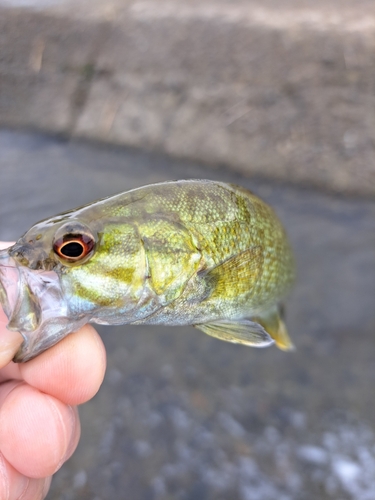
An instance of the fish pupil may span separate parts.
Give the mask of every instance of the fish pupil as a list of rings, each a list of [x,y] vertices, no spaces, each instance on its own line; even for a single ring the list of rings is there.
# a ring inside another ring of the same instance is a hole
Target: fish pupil
[[[69,242],[64,245],[60,250],[61,254],[67,257],[74,258],[80,257],[83,253],[84,249],[83,245],[77,242]]]

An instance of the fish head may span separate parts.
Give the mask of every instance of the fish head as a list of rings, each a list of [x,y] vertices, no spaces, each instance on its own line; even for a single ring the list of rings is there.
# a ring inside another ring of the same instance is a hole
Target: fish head
[[[14,360],[18,362],[29,360],[55,344],[69,333],[78,329],[90,319],[82,310],[77,314],[72,314],[70,305],[71,299],[64,291],[61,277],[75,266],[83,265],[93,256],[98,235],[85,224],[78,220],[61,218],[57,220],[50,219],[39,223],[34,226],[12,246],[0,251],[0,302],[9,320],[7,329],[20,332],[24,340],[15,356]]]
[[[55,344],[67,335],[90,321],[106,324],[117,324],[127,322],[126,315],[138,306],[144,289],[146,266],[143,246],[135,225],[108,215],[103,217],[95,211],[86,210],[84,215],[78,210],[45,220],[35,225],[12,246],[0,252],[0,302],[9,320],[8,329],[20,332],[24,340],[13,361],[21,362],[31,359]]]

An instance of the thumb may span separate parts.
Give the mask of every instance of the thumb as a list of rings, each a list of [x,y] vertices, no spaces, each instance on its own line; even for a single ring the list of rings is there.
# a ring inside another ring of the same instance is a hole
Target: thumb
[[[2,368],[6,365],[12,360],[18,349],[23,340],[21,335],[17,332],[10,331],[6,329],[6,327],[8,320],[4,313],[0,307],[0,368]],[[0,250],[11,246],[14,242],[0,242]]]
[[[23,340],[22,336],[17,332],[7,330],[6,327],[8,320],[4,313],[0,307],[0,368],[2,368],[8,364],[12,360],[16,353]]]

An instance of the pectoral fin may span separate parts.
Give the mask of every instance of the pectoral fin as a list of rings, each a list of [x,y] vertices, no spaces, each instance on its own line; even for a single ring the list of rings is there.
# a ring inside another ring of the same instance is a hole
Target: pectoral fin
[[[227,300],[234,299],[243,294],[249,293],[257,281],[262,270],[263,260],[262,248],[258,245],[245,250],[201,274],[207,286],[211,291],[210,298],[219,297],[225,297]]]
[[[252,321],[244,319],[246,320],[238,320],[230,321],[228,320],[203,324],[196,324],[195,327],[201,330],[205,333],[211,336],[227,342],[236,343],[256,347],[267,347],[275,342],[262,326]]]
[[[295,348],[290,338],[288,333],[284,322],[281,318],[279,308],[275,307],[257,317],[253,317],[252,319],[264,327],[264,328],[274,340],[278,348],[285,351],[290,351],[295,349]]]

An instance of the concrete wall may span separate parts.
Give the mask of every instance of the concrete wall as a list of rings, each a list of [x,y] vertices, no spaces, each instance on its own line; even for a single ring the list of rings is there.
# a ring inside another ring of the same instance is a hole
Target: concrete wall
[[[284,181],[314,185],[339,192],[368,195],[375,195],[375,2],[363,0],[311,2],[298,0],[282,1],[192,1],[49,0],[0,0],[0,126],[36,128],[57,133],[165,152],[174,156],[200,160],[212,166],[223,165],[247,175],[260,175]],[[27,8],[14,5],[27,4]]]

